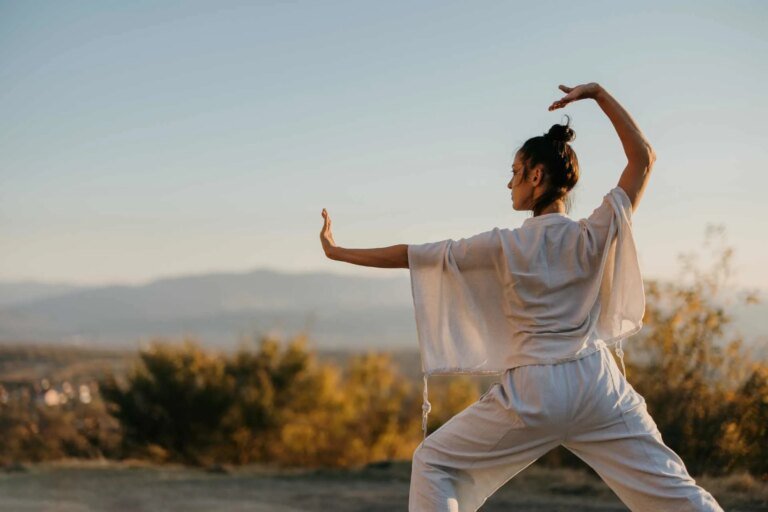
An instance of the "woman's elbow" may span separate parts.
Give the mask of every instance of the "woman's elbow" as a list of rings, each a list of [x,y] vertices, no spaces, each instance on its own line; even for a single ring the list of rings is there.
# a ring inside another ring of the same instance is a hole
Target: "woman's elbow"
[[[655,151],[651,145],[645,145],[644,148],[636,153],[631,160],[636,164],[641,164],[648,167],[652,167],[656,159]]]

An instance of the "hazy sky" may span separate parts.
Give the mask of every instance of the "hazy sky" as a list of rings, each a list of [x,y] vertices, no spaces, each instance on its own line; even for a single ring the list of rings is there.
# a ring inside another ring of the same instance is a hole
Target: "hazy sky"
[[[678,253],[701,249],[706,223],[723,224],[734,251],[735,282],[766,288],[768,153],[768,2],[681,2],[316,2],[0,2],[0,280],[36,279],[86,284],[143,282],[162,276],[268,267],[288,271],[326,271],[381,276],[406,275],[406,269],[373,269],[326,260],[319,242],[323,206],[329,210],[339,246],[373,247],[465,237],[496,227],[518,227],[529,214],[513,211],[507,184],[515,149],[570,114],[583,176],[573,193],[572,218],[587,217],[618,180],[626,161],[616,132],[595,102],[584,101],[550,113],[547,105],[563,95],[556,86],[598,81],[630,111],[659,156],[648,188],[633,223],[645,277],[674,277],[679,270]]]

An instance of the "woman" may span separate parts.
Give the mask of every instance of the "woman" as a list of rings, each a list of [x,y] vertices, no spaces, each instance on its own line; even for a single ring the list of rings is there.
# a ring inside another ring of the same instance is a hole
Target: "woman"
[[[631,229],[632,219],[649,179],[656,154],[632,118],[608,92],[595,82],[572,87],[559,86],[566,95],[548,107],[552,111],[582,99],[594,99],[616,128],[628,161],[617,184],[587,219],[574,220],[567,216],[569,193],[579,179],[578,158],[569,143],[575,135],[569,125],[553,125],[547,134],[529,139],[516,153],[509,185],[514,209],[534,212],[518,229],[493,229],[465,239],[367,249],[345,249],[334,244],[330,219],[325,209],[321,241],[327,258],[354,264],[386,268],[409,268],[425,380],[423,425],[426,437],[414,453],[409,501],[409,511],[475,511],[503,484],[550,450],[562,444],[591,466],[632,511],[722,511],[712,495],[694,483],[679,455],[665,445],[641,395],[635,391],[615,362],[608,346],[615,345],[623,367],[621,341],[640,330],[645,306],[643,285]],[[479,399],[426,438],[427,375],[439,373],[498,373],[502,377]]]

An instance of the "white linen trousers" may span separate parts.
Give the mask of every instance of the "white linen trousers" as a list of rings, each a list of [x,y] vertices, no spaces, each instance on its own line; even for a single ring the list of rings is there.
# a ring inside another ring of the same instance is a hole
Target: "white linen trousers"
[[[619,369],[607,345],[601,341],[593,352],[572,360],[555,364],[532,364],[509,369],[473,404],[456,415],[427,437],[414,451],[409,498],[409,512],[474,512],[506,482],[553,448],[562,445],[590,465],[630,510],[647,512],[723,511],[713,496],[695,483],[679,456],[664,443],[655,423],[647,411],[645,400],[631,385]]]

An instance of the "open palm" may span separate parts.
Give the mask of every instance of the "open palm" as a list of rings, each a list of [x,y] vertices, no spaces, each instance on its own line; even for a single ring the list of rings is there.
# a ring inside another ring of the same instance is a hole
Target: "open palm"
[[[323,208],[322,215],[324,219],[324,223],[320,233],[321,244],[326,255],[329,255],[332,248],[337,247],[333,237],[331,225],[331,220],[329,215],[325,208]]]
[[[552,103],[548,108],[549,111],[555,110],[561,108],[574,101],[587,98],[594,99],[599,89],[599,85],[594,82],[580,85],[578,85],[572,88],[564,85],[559,85],[559,89],[567,93],[563,98]]]

